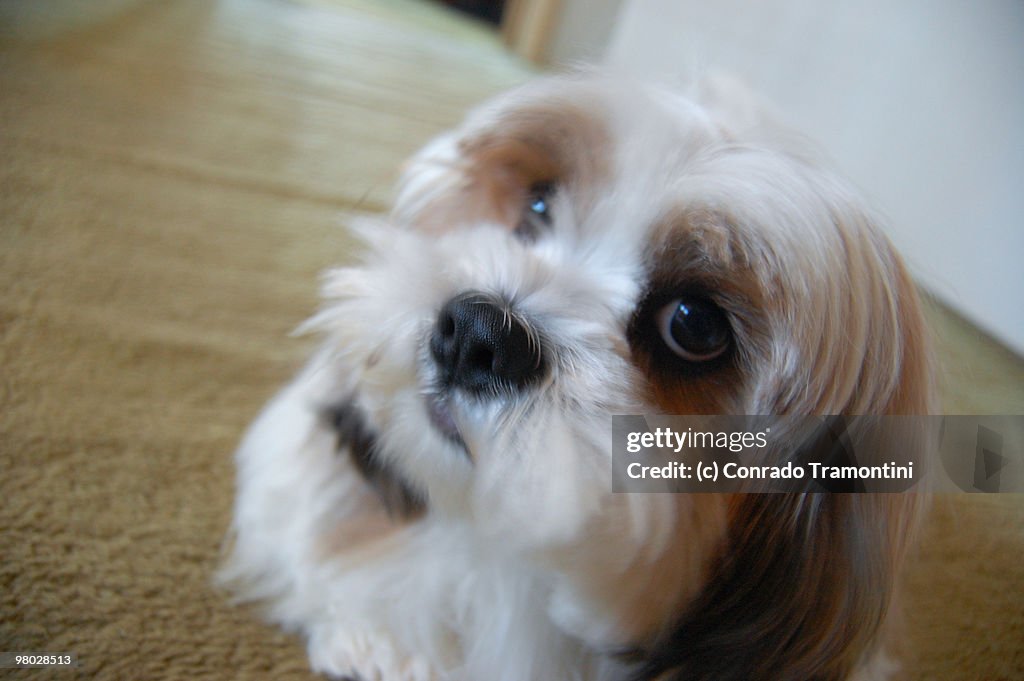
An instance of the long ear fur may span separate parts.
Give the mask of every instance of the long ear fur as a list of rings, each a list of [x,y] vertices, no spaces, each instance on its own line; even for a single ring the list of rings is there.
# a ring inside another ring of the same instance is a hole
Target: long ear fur
[[[644,654],[645,662],[633,679],[668,681],[844,681],[880,652],[897,584],[897,576],[924,502],[924,494],[801,494],[738,494],[730,508],[729,535],[703,593],[688,608],[669,635]],[[932,410],[932,375],[924,325],[917,293],[903,266],[882,236],[871,229],[859,235],[874,245],[869,255],[884,293],[871,301],[873,331],[865,355],[878,363],[864,368],[859,384],[842,405],[817,405],[807,410],[851,414],[925,415]],[[897,378],[873,375],[890,366],[898,367]]]

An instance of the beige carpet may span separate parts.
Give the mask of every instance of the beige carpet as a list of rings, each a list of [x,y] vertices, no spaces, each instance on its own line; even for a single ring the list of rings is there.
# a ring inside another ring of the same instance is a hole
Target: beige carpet
[[[339,226],[347,213],[382,209],[399,162],[432,134],[455,122],[468,105],[530,75],[482,28],[412,0],[314,2],[94,0],[88,3],[36,1],[0,5],[0,651],[75,651],[88,678],[309,678],[301,644],[228,603],[210,584],[229,515],[233,472],[230,455],[241,431],[272,391],[293,372],[310,345],[285,335],[314,308],[317,271],[347,257],[349,245]],[[912,679],[1024,679],[1024,499],[962,496],[941,501],[912,582],[910,644],[920,652]],[[1024,370],[1020,361],[938,308],[934,316],[948,373],[949,411],[1024,412]],[[72,671],[17,671],[12,678],[70,678]]]

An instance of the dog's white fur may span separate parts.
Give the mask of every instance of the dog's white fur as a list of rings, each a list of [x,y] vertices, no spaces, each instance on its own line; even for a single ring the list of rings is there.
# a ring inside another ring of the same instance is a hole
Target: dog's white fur
[[[324,308],[309,324],[327,336],[323,348],[253,423],[237,454],[238,482],[233,552],[225,574],[246,598],[265,601],[272,619],[305,635],[313,669],[336,676],[388,681],[440,679],[516,681],[629,679],[644,652],[666,645],[673,628],[715,581],[739,534],[784,532],[792,519],[823,524],[823,517],[803,518],[812,502],[795,498],[780,519],[744,510],[744,499],[722,495],[611,494],[611,413],[927,413],[929,377],[916,298],[901,265],[852,190],[774,131],[758,130],[699,97],[587,75],[540,80],[480,107],[459,128],[436,139],[409,163],[391,218],[357,226],[368,250],[359,264],[327,273]],[[840,585],[835,609],[808,602],[795,616],[809,643],[786,654],[775,678],[883,679],[891,668],[882,652],[892,582],[912,526],[914,501],[861,494],[825,511],[874,533],[861,559],[878,567],[862,586],[886,591],[863,608]],[[465,290],[492,294],[537,332],[551,367],[539,385],[501,397],[478,399],[453,391],[450,409],[466,449],[441,434],[430,420],[424,399],[438,378],[427,344],[440,307]],[[720,299],[733,325],[735,353],[724,373],[687,380],[666,376],[629,334],[639,305],[654,283],[692,278]],[[424,514],[395,517],[348,457],[324,413],[342,402],[355,405],[376,434],[373,455],[427,502]],[[513,232],[530,182],[555,180],[551,227],[534,240]],[[801,547],[815,562],[838,561],[800,587],[857,579],[857,568],[813,544]],[[774,678],[753,668],[747,678]],[[667,665],[657,678],[677,678]]]

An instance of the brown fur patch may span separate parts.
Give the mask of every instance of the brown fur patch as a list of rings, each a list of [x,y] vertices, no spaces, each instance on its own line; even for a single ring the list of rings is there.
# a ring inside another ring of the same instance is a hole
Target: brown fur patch
[[[745,383],[744,367],[756,363],[759,348],[765,343],[767,332],[764,312],[769,304],[764,285],[757,277],[749,247],[737,239],[727,217],[705,209],[690,209],[666,218],[655,230],[648,250],[649,276],[645,294],[630,325],[629,334],[634,362],[647,376],[651,400],[667,414],[703,414],[736,413],[738,399]],[[687,293],[707,297],[727,313],[734,337],[733,346],[720,360],[714,360],[703,366],[686,367],[674,356],[665,352],[651,316],[661,304]]]
[[[513,111],[493,113],[495,120],[478,131],[470,130],[458,142],[458,160],[447,162],[447,177],[435,184],[447,187],[424,203],[412,218],[417,228],[432,232],[442,232],[461,226],[489,223],[503,225],[512,230],[519,225],[531,186],[541,182],[575,188],[574,205],[582,207],[592,204],[596,197],[585,196],[582,188],[597,187],[609,171],[607,134],[598,120],[576,106],[556,106],[547,100],[519,107]],[[409,167],[405,182],[409,184],[416,182],[417,167]],[[430,159],[420,159],[417,163],[430,165]]]

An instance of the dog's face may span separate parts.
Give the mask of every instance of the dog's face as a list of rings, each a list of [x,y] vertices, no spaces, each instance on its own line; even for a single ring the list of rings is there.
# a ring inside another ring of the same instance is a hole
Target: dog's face
[[[721,578],[722,560],[748,525],[765,522],[765,509],[743,499],[717,496],[611,495],[611,414],[791,414],[926,413],[928,405],[927,371],[914,292],[898,260],[844,183],[809,160],[729,127],[719,113],[674,93],[581,76],[542,81],[484,105],[456,130],[437,139],[409,162],[390,221],[361,227],[369,248],[360,265],[331,272],[324,287],[328,304],[315,322],[328,332],[357,404],[377,438],[375,452],[434,512],[464,518],[511,547],[542,553],[555,562],[594,560],[626,571],[638,555],[669,562],[667,596],[654,607],[636,593],[615,604],[624,641],[656,640],[695,600],[713,598],[708,585]],[[803,512],[815,523],[835,505],[778,502],[794,534],[808,529],[791,519]],[[888,561],[900,542],[883,527],[869,540],[881,546],[864,560]],[[870,523],[892,511],[885,503],[866,513],[858,501],[843,501]],[[770,526],[763,528],[763,546],[794,548]],[[595,577],[594,590],[608,586]]]

